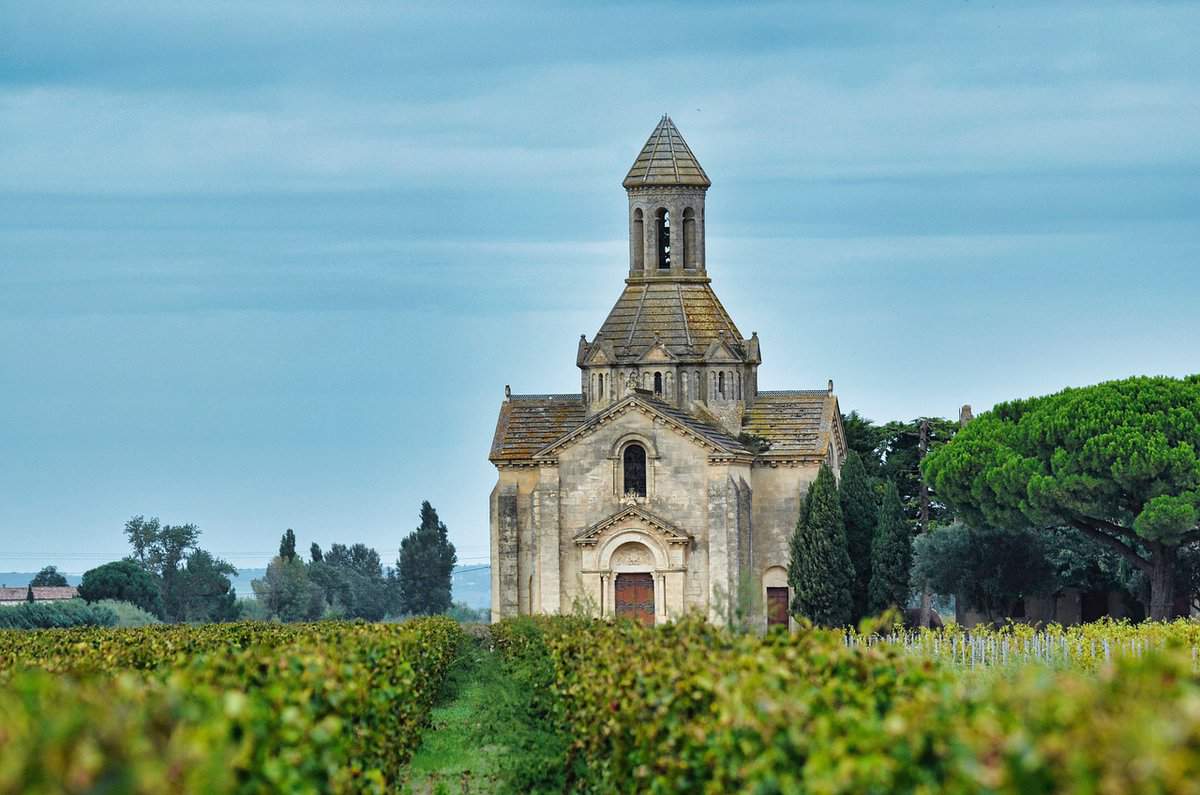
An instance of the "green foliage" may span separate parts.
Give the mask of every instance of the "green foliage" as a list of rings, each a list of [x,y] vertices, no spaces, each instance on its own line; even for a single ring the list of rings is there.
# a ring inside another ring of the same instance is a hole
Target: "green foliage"
[[[296,549],[296,539],[294,531],[289,527],[281,538],[279,553],[279,557],[289,563],[295,560],[297,556]]]
[[[455,602],[446,614],[449,617],[463,624],[488,624],[490,621],[490,610],[487,608],[471,608],[467,604],[460,602]]]
[[[379,555],[375,550],[360,543],[350,546],[334,543],[323,556],[314,543],[317,557],[307,567],[309,580],[322,590],[326,603],[332,611],[343,617],[379,621],[387,614],[390,600],[390,589],[384,574]]]
[[[1138,567],[1151,578],[1151,617],[1164,618],[1171,614],[1174,589],[1176,547],[1200,539],[1200,376],[1183,379],[1140,377],[1063,391],[1049,396],[1000,404],[968,425],[952,443],[928,457],[922,469],[927,481],[973,525],[999,527],[1073,527]]]
[[[321,548],[316,542],[313,542],[310,547],[310,562],[315,563],[323,562],[323,554]]]
[[[654,628],[559,618],[532,622],[541,640],[520,636],[505,621],[494,628],[498,649],[505,655],[545,656],[553,670],[549,691],[558,704],[550,713],[570,742],[570,759],[585,764],[588,776],[561,790],[615,793],[857,793],[934,792],[950,795],[1051,795],[1057,793],[1196,793],[1200,759],[1194,750],[1200,739],[1200,687],[1188,649],[1121,658],[1099,672],[1051,671],[1035,664],[1006,676],[962,677],[893,643],[847,645],[842,633],[809,628],[762,637],[729,632],[692,619]]]
[[[259,603],[269,615],[285,622],[312,620],[322,617],[325,607],[324,593],[318,585],[310,581],[304,562],[295,558],[288,560],[277,556],[271,560],[262,579],[253,580],[251,584]]]
[[[446,525],[439,520],[435,509],[427,501],[422,503],[420,527],[402,540],[397,563],[398,597],[400,612],[410,615],[431,615],[445,613],[451,606],[452,572],[457,559],[454,547],[448,540]]]
[[[111,610],[117,617],[115,626],[124,628],[133,627],[141,627],[162,624],[158,617],[129,602],[110,599],[104,599],[95,603],[97,607]]]
[[[160,618],[165,615],[160,586],[156,578],[133,560],[123,560],[104,564],[84,573],[78,590],[80,596],[89,602],[94,602],[107,599],[128,602]]]
[[[838,490],[844,521],[847,551],[853,567],[853,579],[851,589],[853,604],[851,622],[856,623],[868,613],[868,594],[872,570],[871,550],[878,517],[878,507],[862,460],[858,452],[850,451],[843,465]]]
[[[993,622],[1015,614],[1016,603],[1024,597],[1048,593],[1055,588],[1054,571],[1049,562],[1043,536],[1028,530],[975,529],[956,524],[923,534],[915,540],[913,575],[919,581],[925,581],[937,592],[956,594],[968,607],[982,611]]]
[[[841,626],[850,623],[853,614],[852,589],[854,569],[847,550],[844,522],[836,481],[828,466],[823,463],[817,477],[808,492],[801,518],[791,541],[788,579],[793,593],[792,612],[825,626]]]
[[[912,566],[912,532],[903,514],[903,508],[895,484],[889,481],[886,485],[877,513],[876,526],[871,549],[871,574],[869,588],[869,609],[875,615],[892,608],[905,609],[911,592],[910,573]]]
[[[73,599],[53,602],[27,602],[0,609],[0,629],[44,629],[89,626],[110,627],[117,624],[118,616],[113,610],[97,605],[90,605],[81,600]]]
[[[398,779],[462,636],[457,624],[445,618],[433,618],[396,625],[326,623],[297,626],[250,624],[151,627],[134,630],[79,630],[0,634],[0,740],[5,750],[0,772],[0,795],[87,792],[140,793],[387,792]]]
[[[228,621],[237,619],[237,601],[228,576],[236,575],[236,569],[230,564],[199,548],[198,543],[200,532],[196,525],[162,525],[157,517],[148,520],[139,514],[126,522],[125,533],[133,548],[132,559],[155,578],[161,594],[161,614],[167,621]],[[105,595],[114,598],[123,598],[112,594]]]
[[[32,587],[66,587],[68,583],[65,577],[59,573],[56,566],[50,565],[40,570],[28,584]]]

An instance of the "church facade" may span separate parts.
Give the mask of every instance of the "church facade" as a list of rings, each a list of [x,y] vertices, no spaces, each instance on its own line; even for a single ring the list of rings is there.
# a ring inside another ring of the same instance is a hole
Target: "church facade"
[[[670,118],[663,116],[622,183],[628,194],[629,268],[621,294],[593,339],[580,338],[575,366],[581,371],[579,394],[515,394],[506,386],[489,458],[499,473],[490,501],[492,620],[522,614],[585,611],[601,617],[626,616],[651,625],[697,610],[720,623],[735,604],[753,610],[766,623],[787,623],[789,545],[804,494],[824,462],[837,472],[845,455],[844,431],[832,383],[820,390],[759,391],[757,378],[763,355],[756,332],[745,338],[713,291],[705,257],[705,198],[710,181]]]

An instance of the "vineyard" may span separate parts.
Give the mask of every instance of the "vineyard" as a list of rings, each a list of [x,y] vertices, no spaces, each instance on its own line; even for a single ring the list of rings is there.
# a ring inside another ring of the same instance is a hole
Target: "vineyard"
[[[0,632],[0,793],[519,792],[793,793],[1200,793],[1200,678],[1196,673],[1197,625],[1104,622],[1072,628],[1012,626],[997,630],[850,633],[808,628],[764,635],[732,631],[692,618],[653,628],[570,617],[510,619],[468,639],[457,623],[439,617],[392,625],[337,622],[287,625],[261,623]]]
[[[1087,632],[1120,648],[1122,632],[1129,652],[1068,667],[1031,664],[994,669],[994,676],[964,676],[948,654],[937,660],[919,651],[987,642],[1019,648],[1058,636],[1007,630],[992,637],[925,634],[870,642],[835,631],[807,630],[791,634],[741,635],[690,620],[654,629],[567,619],[522,619],[495,627],[496,648],[508,659],[544,669],[554,698],[545,715],[570,737],[583,772],[572,783],[576,789],[595,792],[928,793],[1200,793],[1200,682],[1193,673],[1193,626],[1184,622],[1141,628],[1110,624],[1059,633],[1090,650]]]
[[[109,629],[99,628],[0,633],[0,793],[111,793],[391,792],[415,746],[445,671],[457,652],[462,630],[451,619],[431,618],[398,625],[328,622],[290,626],[261,623]]]

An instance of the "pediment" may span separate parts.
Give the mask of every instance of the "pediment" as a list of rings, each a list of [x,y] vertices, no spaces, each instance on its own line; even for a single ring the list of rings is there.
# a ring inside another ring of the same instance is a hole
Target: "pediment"
[[[736,453],[742,450],[733,439],[725,443],[715,429],[709,430],[693,421],[688,424],[659,407],[656,401],[644,399],[635,393],[627,396],[589,419],[579,426],[535,453],[534,459],[554,458],[558,453],[610,423],[618,421],[629,412],[639,412],[661,422],[663,426],[711,451],[723,453]]]
[[[627,504],[614,513],[577,534],[573,540],[579,545],[595,545],[608,530],[619,526],[627,522],[636,522],[640,528],[647,529],[656,534],[664,542],[670,544],[688,544],[691,540],[691,536],[665,520],[653,514],[636,504]]]
[[[670,363],[676,361],[676,358],[662,342],[656,340],[639,359],[639,363]]]
[[[707,362],[717,362],[722,363],[726,362],[735,363],[740,363],[742,358],[723,337],[711,343],[706,351],[704,357]]]

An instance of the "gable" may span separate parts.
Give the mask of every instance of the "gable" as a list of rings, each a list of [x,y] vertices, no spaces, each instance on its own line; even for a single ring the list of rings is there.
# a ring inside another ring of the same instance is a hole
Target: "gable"
[[[540,459],[555,457],[584,439],[599,433],[614,439],[622,433],[636,429],[657,431],[657,427],[667,428],[711,453],[752,455],[737,439],[730,436],[722,429],[706,423],[657,399],[634,393],[624,398],[539,450],[534,457]],[[655,420],[661,421],[656,427]]]
[[[676,359],[661,341],[657,341],[648,349],[639,360],[640,363],[667,363],[674,362]]]

